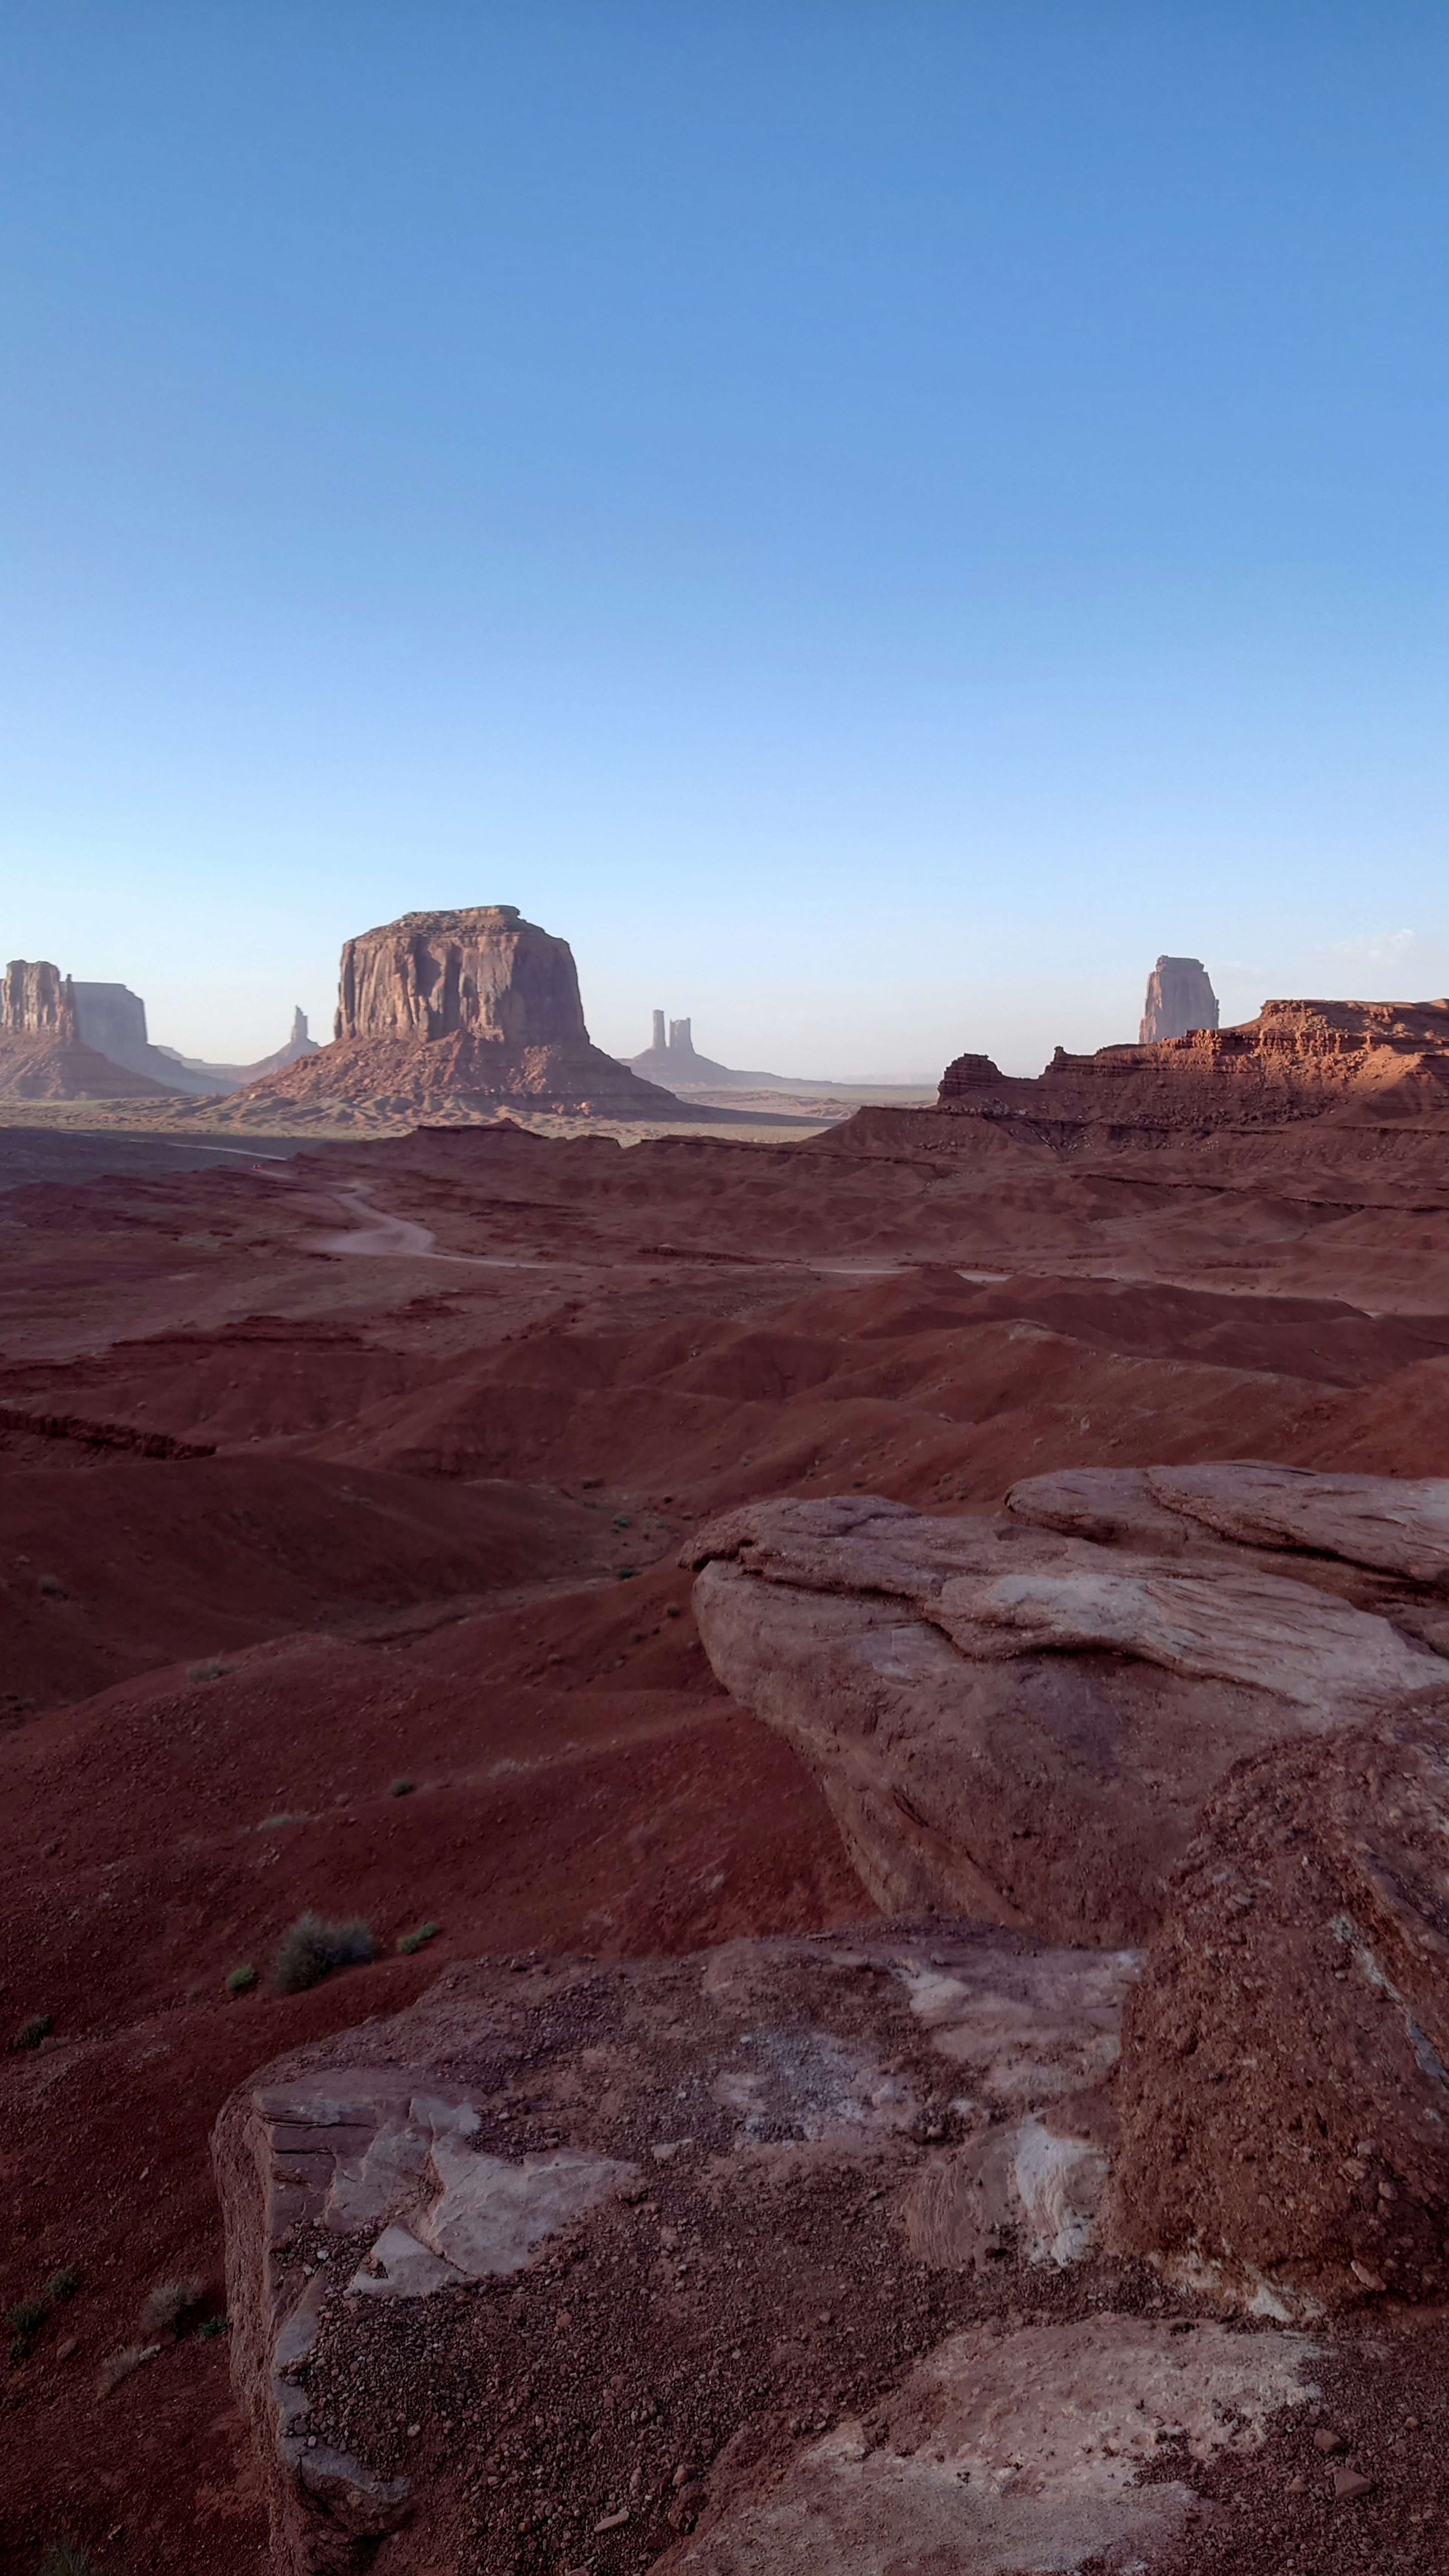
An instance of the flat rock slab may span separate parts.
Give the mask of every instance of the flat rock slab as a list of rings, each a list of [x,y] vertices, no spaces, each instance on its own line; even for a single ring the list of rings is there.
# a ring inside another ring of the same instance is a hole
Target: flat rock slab
[[[1315,2347],[1300,2333],[1265,2339],[1209,2323],[1188,2334],[1140,2317],[1108,2315],[1011,2331],[981,2324],[942,2343],[868,2422],[846,2422],[800,2455],[769,2495],[726,2516],[659,2562],[669,2576],[817,2576],[1021,2576],[1021,2571],[1074,2571],[1088,2562],[1146,2569],[1189,2531],[1198,2500],[1179,2478],[1139,2484],[1139,2472],[1174,2443],[1202,2462],[1224,2449],[1253,2450],[1277,2410],[1310,2403]]]
[[[1089,2252],[1110,2153],[1105,2093],[1137,1954],[1065,1949],[997,1928],[933,1918],[877,1923],[821,1938],[742,1941],[678,1961],[484,1961],[448,1972],[416,2008],[281,2060],[231,2097],[216,2127],[215,2160],[226,2228],[233,2367],[272,2498],[274,2567],[290,2576],[364,2568],[387,2534],[389,2567],[432,2571],[444,2546],[471,2576],[581,2564],[596,2527],[617,2530],[610,2568],[642,2568],[761,2467],[795,2457],[802,2423],[823,2431],[877,2396],[1013,2274],[1066,2283]]]
[[[1114,2241],[1155,2261],[1167,2275],[1279,2317],[1307,2316],[1388,2296],[1397,2302],[1443,2299],[1449,2271],[1449,1690],[1364,1728],[1285,1744],[1238,1768],[1215,1794],[1127,2012],[1117,2098],[1122,2137],[1112,2193]]]
[[[1194,1466],[1068,1470],[1023,1480],[1011,1488],[1006,1503],[1012,1516],[1046,1530],[1106,1543],[1131,1543],[1163,1553],[1197,1552],[1216,1539],[1259,1550],[1311,1552],[1440,1591],[1449,1589],[1449,1479],[1406,1479],[1300,1469],[1272,1462],[1232,1460]]]
[[[1182,1561],[1002,1519],[935,1518],[872,1496],[752,1505],[710,1524],[689,1543],[697,1623],[715,1673],[739,1702],[787,1735],[820,1782],[865,1885],[882,1906],[939,1905],[1025,1926],[1059,1940],[1135,1941],[1150,1929],[1204,1798],[1233,1762],[1302,1731],[1326,1731],[1443,1683],[1442,1660],[1383,1618],[1223,1551]]]

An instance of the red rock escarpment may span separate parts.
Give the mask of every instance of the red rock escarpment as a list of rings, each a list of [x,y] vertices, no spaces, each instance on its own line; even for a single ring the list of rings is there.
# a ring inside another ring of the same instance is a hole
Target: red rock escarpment
[[[1433,1115],[1449,1107],[1449,1002],[1397,1003],[1280,1000],[1267,1002],[1256,1020],[1226,1029],[1206,1026],[1160,1043],[1105,1048],[1088,1057],[1058,1051],[1041,1076],[1030,1080],[1003,1076],[989,1057],[967,1054],[947,1066],[938,1094],[938,1110],[1002,1121],[1022,1120],[1057,1143],[1092,1135],[1116,1142],[1132,1130],[1192,1134],[1225,1126],[1270,1127],[1336,1112],[1373,1118]]]
[[[693,1114],[593,1045],[585,1026],[574,959],[566,942],[523,920],[515,907],[502,905],[410,915],[348,941],[343,949],[334,1043],[246,1087],[247,1101],[304,1113],[332,1101],[430,1117],[486,1112],[509,1105],[536,1110],[570,1109],[619,1117],[680,1119]]]

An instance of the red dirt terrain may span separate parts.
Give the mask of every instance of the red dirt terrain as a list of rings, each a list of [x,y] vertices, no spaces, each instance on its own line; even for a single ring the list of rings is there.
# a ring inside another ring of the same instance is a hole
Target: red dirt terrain
[[[50,2026],[2,2058],[6,2308],[76,2274],[13,2339],[0,2484],[3,2565],[27,2576],[61,2534],[120,2576],[257,2576],[270,2565],[263,2481],[229,2383],[228,2333],[194,2333],[223,2309],[221,2235],[207,2140],[225,2101],[260,2065],[416,2003],[443,1970],[489,1953],[680,1957],[736,1937],[816,1932],[870,1913],[827,1805],[789,1746],[725,1695],[700,1648],[679,1553],[698,1521],[752,1499],[872,1492],[939,1513],[996,1513],[1011,1484],[1059,1470],[1259,1458],[1400,1477],[1449,1473],[1449,1182],[1442,1121],[1412,1105],[1391,1115],[1155,1142],[1053,1141],[1020,1119],[873,1110],[810,1143],[548,1141],[498,1125],[315,1148],[280,1161],[38,1177],[36,1147],[0,1200],[0,1729],[4,2035]],[[1391,2423],[1382,2379],[1344,2361],[1346,2394],[1403,2454],[1369,2521],[1312,2504],[1257,2552],[1260,2503],[1236,2525],[1235,2454],[1202,2472],[1226,2519],[1198,2566],[1436,2568],[1449,2510],[1432,2389],[1446,2321],[1424,2308],[1383,2316],[1409,2413]],[[371,1924],[378,1958],[288,1996],[268,1976],[279,1937],[305,1908]],[[138,2322],[155,2285],[197,2275],[202,2294],[177,2330]],[[161,2347],[107,2388],[111,2355]],[[1261,2457],[1299,2465],[1285,2431]]]

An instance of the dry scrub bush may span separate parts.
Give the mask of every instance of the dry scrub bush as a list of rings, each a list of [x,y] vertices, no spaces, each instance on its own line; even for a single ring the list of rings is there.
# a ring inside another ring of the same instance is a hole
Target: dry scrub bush
[[[361,1917],[330,1923],[309,1910],[297,1919],[283,1936],[276,1953],[273,1971],[275,1985],[282,1993],[296,1993],[311,1987],[336,1970],[354,1964],[368,1964],[374,1959],[376,1946],[370,1927]]]
[[[103,2572],[96,2561],[82,2548],[68,2540],[57,2540],[47,2551],[39,2566],[36,2576],[103,2576]]]
[[[141,2334],[148,2338],[178,2326],[181,2319],[199,2304],[204,2292],[204,2283],[200,2276],[194,2274],[165,2280],[155,2285],[146,2297],[139,2314],[138,2323]]]
[[[143,2346],[133,2345],[115,2353],[102,2363],[98,2376],[101,2393],[108,2393],[144,2363],[159,2355],[162,2349],[158,2342]]]

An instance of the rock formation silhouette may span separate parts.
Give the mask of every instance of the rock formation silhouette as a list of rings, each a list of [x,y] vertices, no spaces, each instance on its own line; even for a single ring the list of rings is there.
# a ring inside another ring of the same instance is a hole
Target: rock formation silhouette
[[[1219,1027],[1219,1005],[1201,960],[1160,955],[1148,980],[1144,1010],[1139,1029],[1139,1042],[1145,1044],[1175,1039],[1200,1029],[1215,1030]]]
[[[207,1097],[229,1093],[316,1048],[308,1034],[305,1014],[297,1007],[289,1040],[282,1049],[252,1065],[215,1064],[150,1041],[144,999],[122,983],[72,979],[48,961],[11,961],[0,980],[0,1098],[122,1098],[166,1094]]]
[[[508,1107],[651,1119],[697,1115],[593,1045],[585,1024],[575,963],[567,942],[524,920],[515,905],[488,905],[413,914],[346,941],[342,951],[334,1044],[281,1067],[248,1089],[248,1098],[285,1111],[320,1111],[326,1103],[430,1118],[486,1114]]]

